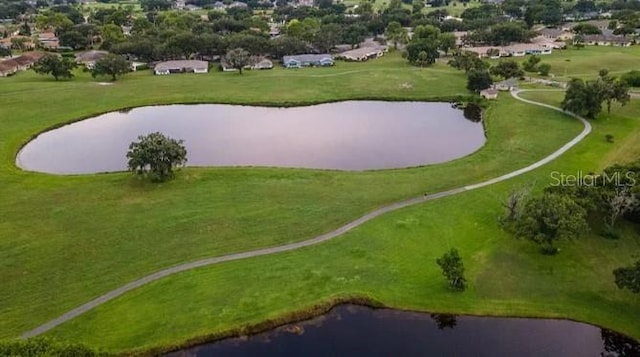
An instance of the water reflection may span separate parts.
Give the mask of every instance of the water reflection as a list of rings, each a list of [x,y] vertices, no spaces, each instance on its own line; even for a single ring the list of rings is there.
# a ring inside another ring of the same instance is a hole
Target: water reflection
[[[189,153],[188,166],[269,166],[351,170],[398,168],[443,162],[469,154],[481,147],[485,140],[482,124],[464,120],[462,111],[454,109],[447,103],[350,101],[295,108],[275,108],[223,105],[175,105],[126,109],[82,121],[41,134],[22,149],[17,158],[17,165],[24,169],[49,173],[70,174],[126,170],[126,152],[130,143],[140,135],[159,131],[171,137],[184,140]]]
[[[457,324],[457,315],[447,314],[436,314],[434,313],[430,315],[432,319],[436,322],[438,329],[442,330],[448,328],[453,329]]]
[[[171,356],[327,356],[517,356],[640,356],[640,346],[634,341],[610,331],[586,324],[563,320],[478,317],[420,313],[383,309],[374,309],[351,305],[342,305],[320,317],[303,322],[285,326],[250,337],[229,339],[209,344],[198,346],[169,354]]]
[[[602,357],[636,357],[640,356],[640,344],[637,342],[623,335],[607,329],[601,329],[601,335],[604,350],[601,354]]]
[[[480,122],[482,119],[482,107],[475,103],[468,103],[464,106],[463,110],[463,114],[465,118],[473,122]]]

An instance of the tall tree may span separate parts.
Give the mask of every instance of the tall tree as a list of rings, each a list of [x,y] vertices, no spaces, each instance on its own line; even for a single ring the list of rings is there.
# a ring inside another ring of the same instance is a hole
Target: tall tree
[[[319,31],[315,36],[312,42],[315,47],[322,53],[326,53],[336,46],[341,41],[342,37],[342,28],[340,25],[333,23],[322,25]]]
[[[564,195],[546,192],[543,196],[529,200],[515,222],[516,231],[518,236],[528,239],[540,245],[544,254],[556,254],[558,250],[555,246],[556,241],[567,239],[574,239],[579,237],[588,231],[588,225],[586,219],[586,210],[575,202],[571,197]]]
[[[69,58],[51,54],[47,54],[35,63],[32,68],[36,73],[41,74],[49,74],[53,76],[56,81],[60,78],[65,78],[69,79],[73,77],[72,70],[77,66],[76,62]]]
[[[94,78],[101,75],[106,75],[111,76],[111,80],[114,81],[116,80],[118,76],[122,76],[130,71],[130,63],[122,56],[114,54],[109,54],[96,62],[92,71],[92,75]]]
[[[450,50],[455,48],[456,46],[456,38],[454,34],[450,33],[442,33],[439,37],[438,42],[439,40],[439,49],[445,53],[446,56]]]
[[[250,56],[249,52],[241,48],[236,48],[227,52],[224,58],[224,60],[229,66],[238,70],[241,75],[244,67],[250,64]]]
[[[363,42],[367,34],[367,28],[360,24],[354,24],[348,26],[345,30],[343,34],[343,39],[345,43],[350,44],[353,49],[358,45]]]
[[[624,106],[630,99],[629,89],[626,82],[610,77],[606,71],[601,71],[598,79],[584,82],[582,79],[573,79],[569,81],[562,105],[563,110],[570,111],[579,115],[583,115],[589,118],[595,118],[602,110],[602,103],[605,101],[609,112],[613,101],[617,102]]]
[[[402,27],[400,23],[396,21],[390,22],[385,31],[385,36],[388,42],[393,43],[394,49],[398,49],[398,44],[403,44],[407,43],[408,39],[408,34],[406,29]]]
[[[173,177],[175,168],[184,166],[187,161],[187,151],[183,144],[183,140],[175,140],[157,132],[144,136],[139,136],[138,141],[130,144],[127,155],[129,171],[141,176],[149,177],[153,181],[164,181]]]
[[[524,73],[517,62],[512,60],[506,60],[499,63],[490,70],[492,74],[502,77],[505,79],[514,78],[518,78],[524,75]]]
[[[436,260],[448,282],[451,289],[456,290],[464,290],[466,281],[464,274],[464,267],[462,259],[459,254],[457,249],[453,248],[451,250]]]
[[[490,87],[493,83],[491,76],[486,69],[471,69],[467,74],[467,89],[474,92],[479,92]]]

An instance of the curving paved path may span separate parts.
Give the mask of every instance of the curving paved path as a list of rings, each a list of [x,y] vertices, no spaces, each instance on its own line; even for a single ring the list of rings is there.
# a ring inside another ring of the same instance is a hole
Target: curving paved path
[[[39,335],[92,309],[134,289],[170,275],[197,268],[226,262],[272,254],[294,250],[324,242],[341,235],[357,227],[374,218],[389,212],[420,203],[445,197],[491,185],[523,174],[538,168],[559,157],[586,137],[592,130],[590,123],[582,117],[569,113],[565,113],[579,119],[584,124],[584,129],[580,134],[550,155],[531,165],[504,175],[479,183],[410,199],[385,206],[369,213],[331,232],[304,241],[273,247],[209,258],[179,265],[159,271],[124,285],[82,305],[34,329],[23,334],[20,338],[27,338]],[[512,91],[511,94],[514,98],[524,102],[563,112],[560,108],[521,98],[518,94],[527,90]]]

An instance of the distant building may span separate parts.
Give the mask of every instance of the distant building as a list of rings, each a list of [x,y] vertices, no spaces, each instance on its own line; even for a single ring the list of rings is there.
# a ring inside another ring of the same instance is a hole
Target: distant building
[[[46,54],[39,52],[26,52],[19,56],[1,61],[0,62],[0,77],[4,77],[12,75],[19,71],[22,71],[30,68],[34,64],[41,58]]]
[[[497,90],[493,88],[487,88],[489,89],[482,90],[480,93],[481,96],[486,99],[492,100],[497,99],[498,95],[498,90]]]
[[[337,55],[336,54],[336,58],[343,59],[349,61],[365,61],[371,59],[382,57],[387,50],[387,46],[378,46],[376,47],[363,47],[345,51]]]
[[[99,60],[108,55],[107,51],[90,50],[90,51],[83,52],[76,54],[76,61],[77,63],[85,65],[85,67],[89,69],[93,69],[95,65],[95,62]]]
[[[158,63],[154,68],[154,73],[157,75],[167,75],[173,73],[184,73],[188,72],[197,73],[208,73],[208,68],[209,64],[205,61],[191,60],[178,60],[174,61],[170,61]]]
[[[288,56],[284,56],[282,62],[285,68],[298,68],[310,66],[334,66],[334,61],[330,54],[304,54],[302,55]]]
[[[582,37],[584,40],[583,44],[587,45],[602,46],[615,46],[628,47],[632,44],[632,40],[623,36],[609,35],[586,35]]]
[[[273,63],[271,60],[264,58],[256,58],[251,61],[254,63],[250,66],[252,70],[259,70],[272,69],[273,67]]]

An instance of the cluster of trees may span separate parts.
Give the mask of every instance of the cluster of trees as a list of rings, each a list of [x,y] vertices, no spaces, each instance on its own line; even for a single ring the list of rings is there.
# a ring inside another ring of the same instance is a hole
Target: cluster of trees
[[[422,66],[433,64],[439,56],[440,51],[447,52],[455,47],[456,37],[450,33],[442,33],[439,28],[431,25],[420,25],[415,28],[411,40],[406,47],[407,58],[410,63]]]
[[[640,161],[625,165],[615,165],[604,170],[601,175],[586,176],[580,180],[563,182],[546,188],[542,196],[530,199],[528,188],[513,191],[503,203],[506,213],[500,220],[505,227],[517,236],[531,240],[540,246],[544,254],[554,254],[558,253],[557,242],[563,240],[578,239],[589,231],[592,226],[603,226],[602,235],[608,238],[619,239],[618,235],[615,231],[616,223],[621,219],[640,224]],[[637,259],[633,264],[615,269],[613,273],[615,284],[621,289],[627,289],[636,294],[640,293],[640,259]],[[603,217],[603,222],[589,222],[588,217]]]
[[[546,188],[542,196],[529,198],[529,188],[514,190],[503,203],[507,213],[500,219],[504,227],[513,232],[516,236],[528,239],[539,245],[544,254],[554,254],[558,253],[557,242],[563,240],[578,239],[589,231],[592,226],[603,227],[601,235],[608,238],[619,239],[615,230],[617,222],[622,219],[640,224],[640,160],[634,163],[623,165],[615,165],[604,170],[602,174],[586,176],[580,180],[561,182]],[[621,289],[627,289],[636,294],[640,293],[640,258],[630,265],[618,268],[613,271],[615,284]],[[602,223],[594,221],[593,217],[603,217]]]
[[[452,67],[465,71],[467,75],[467,89],[471,91],[476,92],[489,88],[493,83],[493,75],[503,79],[520,78],[525,75],[523,69],[518,62],[511,60],[503,60],[492,66],[480,59],[476,53],[468,51],[458,51],[448,63]],[[528,59],[529,63],[525,62],[525,69],[532,70],[540,70],[538,65],[539,59],[533,56]],[[550,66],[544,70],[550,70]]]
[[[529,197],[529,188],[514,190],[503,203],[507,213],[500,219],[504,227],[513,232],[516,236],[528,239],[541,246],[542,252],[546,254],[554,254],[558,252],[556,245],[560,240],[576,239],[590,231],[589,217],[603,217],[603,222],[590,222],[597,227],[602,227],[601,235],[610,238],[617,238],[616,225],[621,218],[640,224],[640,162],[630,164],[613,166],[606,169],[599,175],[589,175],[579,178],[557,179],[555,183],[545,189],[543,195],[536,197]]]
[[[599,77],[594,80],[573,79],[569,81],[562,105],[562,109],[568,111],[590,118],[595,118],[602,110],[602,104],[606,102],[608,114],[610,111],[612,102],[617,102],[624,106],[630,99],[629,88],[627,83],[610,75],[607,70],[604,69],[599,72]]]
[[[528,57],[526,61],[524,61],[522,66],[524,71],[538,73],[543,76],[547,76],[551,69],[551,65],[545,63],[541,63],[541,58],[535,55],[533,55]]]
[[[510,22],[508,23],[502,23],[494,25],[493,26],[479,29],[463,37],[462,42],[467,45],[475,46],[490,45],[502,46],[507,45],[513,42],[527,42],[536,35],[535,31],[529,30],[524,22]]]
[[[77,66],[75,59],[54,54],[47,54],[35,63],[32,68],[36,73],[44,75],[52,75],[56,81],[62,78],[69,79],[73,78],[73,71]],[[114,54],[110,54],[95,62],[92,71],[92,75],[94,78],[98,76],[109,76],[112,81],[116,80],[118,76],[124,75],[130,71],[130,63],[124,57]]]

